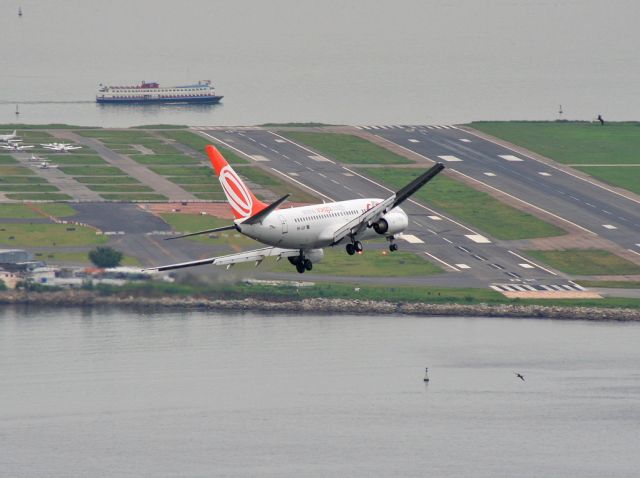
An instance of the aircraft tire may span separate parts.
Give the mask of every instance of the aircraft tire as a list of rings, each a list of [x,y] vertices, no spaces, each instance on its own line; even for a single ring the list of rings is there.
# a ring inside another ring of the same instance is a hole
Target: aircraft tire
[[[356,252],[362,252],[363,250],[363,246],[362,242],[358,241],[357,240],[354,244],[354,249],[355,247]]]
[[[304,263],[300,262],[299,261],[296,265],[296,270],[301,274],[305,272],[305,267]]]
[[[304,266],[307,271],[311,271],[313,267],[312,261],[308,259],[305,259],[304,262]]]
[[[398,250],[398,245],[396,244],[393,244],[389,245],[389,249],[392,253],[393,252]]]
[[[352,243],[348,243],[346,246],[346,250],[349,255],[354,255],[356,251],[355,248],[355,247]]]

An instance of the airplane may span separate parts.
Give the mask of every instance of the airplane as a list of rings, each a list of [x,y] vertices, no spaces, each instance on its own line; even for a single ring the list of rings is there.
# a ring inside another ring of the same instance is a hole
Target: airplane
[[[58,165],[54,164],[51,164],[49,160],[45,159],[43,159],[38,167],[41,169],[53,169],[58,168]]]
[[[13,141],[12,141],[5,145],[0,145],[0,148],[11,151],[17,152],[24,151],[24,150],[34,148],[34,146],[32,145],[23,145]]]
[[[47,161],[47,160],[38,156],[34,154],[31,154],[31,158],[30,156],[29,161]]]
[[[0,134],[0,142],[10,142],[13,140],[18,140],[17,133],[16,129],[15,131],[14,129],[13,133],[9,134]]]
[[[207,145],[206,150],[235,218],[232,225],[171,237],[164,240],[169,240],[229,230],[235,230],[266,245],[262,248],[233,254],[149,268],[149,271],[165,271],[209,264],[231,267],[237,263],[255,261],[257,267],[266,257],[287,258],[300,274],[312,270],[313,264],[321,261],[324,256],[324,248],[343,244],[349,255],[363,252],[362,240],[384,237],[389,241],[390,252],[399,249],[394,238],[408,227],[408,215],[398,206],[444,169],[444,164],[438,163],[385,200],[376,198],[358,199],[283,209],[276,209],[289,197],[289,193],[268,205],[257,199],[217,149],[212,145]]]
[[[64,143],[50,143],[46,144],[41,144],[42,147],[46,149],[52,150],[56,152],[68,152],[74,150],[80,149],[83,147],[79,146],[74,146],[70,144]]]

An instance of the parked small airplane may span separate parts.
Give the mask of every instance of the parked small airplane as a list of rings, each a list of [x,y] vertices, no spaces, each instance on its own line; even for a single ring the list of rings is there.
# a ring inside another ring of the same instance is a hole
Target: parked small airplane
[[[19,141],[16,130],[14,130],[13,133],[9,134],[1,134],[0,137],[0,142],[4,142]]]
[[[58,168],[58,165],[50,163],[50,161],[44,158],[38,166],[41,169],[53,169]]]
[[[392,252],[398,249],[394,238],[408,227],[408,215],[398,206],[444,169],[444,164],[438,163],[392,195],[386,199],[358,199],[283,209],[277,209],[290,195],[285,195],[271,204],[266,204],[257,199],[216,148],[212,145],[207,145],[206,150],[234,215],[236,219],[232,225],[172,237],[167,240],[229,230],[235,230],[268,246],[264,248],[233,254],[151,268],[149,270],[164,271],[208,264],[232,266],[237,263],[255,261],[257,267],[266,257],[274,257],[278,260],[286,257],[300,274],[312,269],[314,262],[320,262],[325,254],[322,248],[344,244],[348,255],[364,250],[361,240],[384,237],[389,241],[389,248]]]
[[[42,147],[46,149],[52,150],[55,152],[68,152],[74,150],[80,149],[83,147],[81,146],[74,146],[70,144],[64,143],[50,143],[46,144],[41,144]]]
[[[12,141],[5,145],[0,145],[0,148],[11,151],[18,152],[33,148],[35,147],[32,145],[22,145],[16,142]]]

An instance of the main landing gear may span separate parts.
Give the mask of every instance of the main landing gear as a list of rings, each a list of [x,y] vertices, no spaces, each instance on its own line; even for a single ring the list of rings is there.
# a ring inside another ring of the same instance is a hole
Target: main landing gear
[[[362,252],[363,250],[363,244],[359,241],[353,241],[352,243],[348,243],[346,246],[346,250],[349,255],[353,255],[357,252]]]
[[[291,264],[295,265],[297,271],[302,274],[306,271],[311,271],[313,267],[312,261],[309,259],[304,257],[302,250],[299,256],[287,257]]]

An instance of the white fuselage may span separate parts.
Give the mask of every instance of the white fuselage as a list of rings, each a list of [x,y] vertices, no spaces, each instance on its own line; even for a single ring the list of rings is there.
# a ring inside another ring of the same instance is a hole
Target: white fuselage
[[[368,198],[284,209],[279,209],[270,214],[263,222],[249,225],[238,220],[236,223],[242,233],[256,240],[268,245],[284,248],[300,249],[305,250],[326,247],[332,245],[335,231],[344,225],[357,218],[369,209],[383,200]],[[358,240],[386,237],[402,232],[408,225],[408,217],[401,208],[397,207],[387,213],[384,217],[389,223],[389,230],[383,234],[378,234],[371,228],[366,228],[356,236]]]

